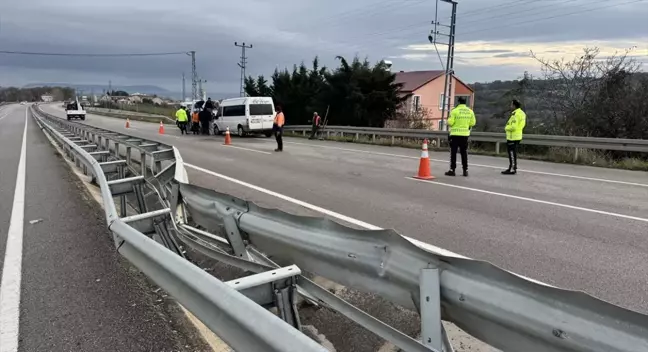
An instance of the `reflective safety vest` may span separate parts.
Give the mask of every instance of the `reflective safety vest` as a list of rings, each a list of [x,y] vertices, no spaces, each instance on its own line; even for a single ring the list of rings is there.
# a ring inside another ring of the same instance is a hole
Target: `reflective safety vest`
[[[519,107],[512,112],[510,117],[505,127],[506,139],[512,141],[518,141],[522,140],[523,136],[523,130],[526,124],[526,114]]]
[[[283,112],[278,112],[280,113],[277,113],[274,119],[274,124],[278,126],[279,127],[283,127],[285,123],[285,120]]]
[[[180,109],[178,110],[177,111],[175,115],[178,122],[186,122],[188,121],[188,117],[186,112],[184,109]]]
[[[471,128],[475,126],[476,120],[474,112],[464,104],[460,104],[454,108],[451,112],[447,122],[450,129],[450,136],[470,136]]]

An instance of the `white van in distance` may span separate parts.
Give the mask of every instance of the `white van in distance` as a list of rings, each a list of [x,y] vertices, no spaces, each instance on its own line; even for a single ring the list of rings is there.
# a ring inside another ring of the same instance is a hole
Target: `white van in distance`
[[[214,121],[213,129],[215,134],[222,134],[229,127],[231,133],[235,132],[241,137],[250,134],[263,134],[267,137],[271,137],[275,112],[273,99],[270,97],[246,97],[240,98],[225,99],[221,102],[218,113]]]

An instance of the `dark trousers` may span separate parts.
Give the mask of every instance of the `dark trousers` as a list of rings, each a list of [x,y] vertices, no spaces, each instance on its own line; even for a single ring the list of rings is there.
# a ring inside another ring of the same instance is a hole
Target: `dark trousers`
[[[202,122],[201,120],[201,133],[205,135],[209,135],[210,134],[209,129],[209,121],[207,121],[203,120]]]
[[[513,171],[517,170],[517,155],[518,147],[520,143],[520,141],[515,141],[507,140],[507,149],[509,161],[509,166],[508,170],[513,170]]]
[[[450,169],[455,171],[456,167],[456,161],[457,151],[459,150],[461,155],[462,165],[463,170],[468,170],[468,157],[467,153],[468,143],[468,136],[451,136],[450,139],[451,154],[450,163]]]
[[[189,124],[185,121],[178,121],[178,126],[181,131],[181,134],[183,134],[187,133],[187,124]]]
[[[313,124],[311,134],[309,138],[311,140],[315,138],[319,130],[319,126]]]
[[[277,128],[275,131],[275,136],[277,143],[277,150],[282,151],[283,149],[283,143],[282,136],[283,132],[282,128]]]

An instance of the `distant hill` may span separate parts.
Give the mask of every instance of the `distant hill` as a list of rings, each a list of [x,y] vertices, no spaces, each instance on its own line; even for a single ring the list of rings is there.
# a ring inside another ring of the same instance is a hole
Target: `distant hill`
[[[164,97],[178,98],[182,95],[160,87],[152,85],[127,85],[123,86],[117,85],[112,85],[111,90],[121,90],[130,93],[141,93],[151,95],[156,95]],[[68,87],[73,88],[80,92],[82,91],[84,95],[90,95],[92,93],[96,95],[100,95],[109,88],[107,84],[103,85],[80,84],[62,83],[32,83],[24,86],[23,88],[46,87]]]

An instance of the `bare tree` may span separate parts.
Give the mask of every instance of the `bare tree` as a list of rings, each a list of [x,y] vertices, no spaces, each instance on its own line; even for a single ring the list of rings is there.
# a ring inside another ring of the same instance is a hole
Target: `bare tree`
[[[547,60],[539,57],[531,51],[532,56],[541,64],[543,79],[538,90],[541,95],[542,108],[550,111],[553,120],[549,124],[556,134],[609,136],[620,137],[624,134],[619,129],[621,115],[617,109],[622,102],[620,97],[637,90],[628,91],[636,74],[641,66],[635,60],[628,56],[628,51],[608,57],[600,57],[600,52],[598,48],[584,48],[583,54],[569,61],[564,59],[554,60]],[[608,121],[605,128],[603,121]]]
[[[392,128],[426,129],[432,128],[432,123],[429,117],[431,116],[429,109],[422,107],[417,110],[403,110],[396,113],[395,119],[390,119],[385,122],[385,127]]]

